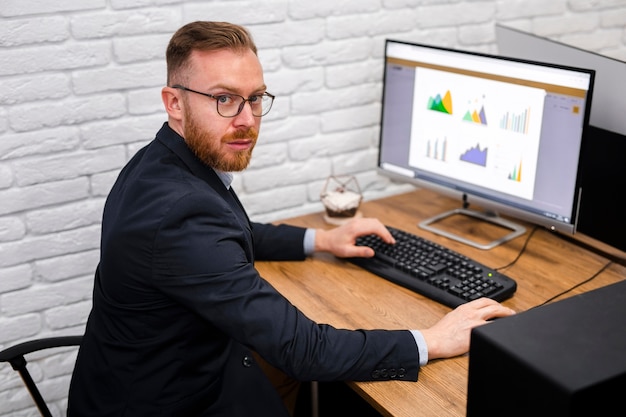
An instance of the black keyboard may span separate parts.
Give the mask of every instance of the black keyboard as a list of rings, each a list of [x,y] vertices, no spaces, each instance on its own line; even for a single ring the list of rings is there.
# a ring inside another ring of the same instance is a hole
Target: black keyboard
[[[391,227],[387,227],[396,240],[395,244],[391,245],[384,242],[376,235],[361,236],[357,240],[357,245],[368,246],[374,249],[376,254],[373,258],[349,258],[348,260],[358,266],[381,277],[407,288],[452,308],[481,297],[488,297],[500,302],[512,296],[518,287],[514,280],[461,254],[413,234]]]

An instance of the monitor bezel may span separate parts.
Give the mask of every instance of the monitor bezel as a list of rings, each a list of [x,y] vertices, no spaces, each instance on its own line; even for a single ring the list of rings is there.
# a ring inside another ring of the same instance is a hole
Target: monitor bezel
[[[595,71],[591,69],[531,60],[501,56],[480,52],[464,50],[413,42],[386,38],[383,57],[384,63],[382,86],[382,97],[376,173],[394,180],[430,189],[453,198],[458,198],[463,204],[463,209],[470,205],[475,205],[495,216],[503,214],[518,220],[542,226],[550,230],[573,235],[576,231],[580,203],[582,196],[580,156],[577,164],[575,186],[571,202],[571,214],[569,222],[560,221],[515,205],[511,202],[499,200],[497,195],[485,197],[476,191],[455,181],[449,181],[444,185],[422,177],[405,175],[385,167],[382,158],[382,153],[383,142],[387,91],[386,84],[388,73],[388,48],[391,43],[420,47],[442,52],[482,58],[496,62],[510,61],[526,65],[552,68],[585,73],[589,75],[589,87],[585,99],[585,106],[579,146],[579,155],[581,151],[583,139],[587,133],[592,102]]]

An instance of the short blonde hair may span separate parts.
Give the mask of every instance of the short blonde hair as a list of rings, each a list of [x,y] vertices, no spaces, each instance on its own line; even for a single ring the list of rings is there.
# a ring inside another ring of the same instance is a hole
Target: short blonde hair
[[[171,85],[177,82],[183,82],[182,78],[188,68],[189,58],[193,50],[210,51],[223,49],[238,50],[250,49],[257,55],[257,48],[250,34],[244,27],[226,22],[197,21],[189,23],[178,29],[172,37],[166,50],[167,76],[167,85]]]

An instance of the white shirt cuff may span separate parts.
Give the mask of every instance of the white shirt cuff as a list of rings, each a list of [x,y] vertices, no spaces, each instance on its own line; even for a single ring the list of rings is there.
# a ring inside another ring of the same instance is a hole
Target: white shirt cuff
[[[410,330],[414,338],[418,348],[420,366],[426,365],[428,361],[428,349],[424,338],[421,332],[417,330]]]
[[[307,228],[305,232],[303,244],[304,246],[304,251],[305,255],[309,256],[309,255],[313,254],[315,245],[315,229],[311,228]]]

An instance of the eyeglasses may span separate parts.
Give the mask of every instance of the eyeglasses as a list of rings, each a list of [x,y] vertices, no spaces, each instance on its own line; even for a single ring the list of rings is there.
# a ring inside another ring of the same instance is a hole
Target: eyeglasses
[[[266,92],[262,94],[253,95],[247,98],[236,94],[226,94],[214,95],[197,91],[180,85],[173,85],[172,88],[174,88],[199,94],[210,98],[216,100],[216,105],[217,111],[222,117],[231,118],[240,114],[243,109],[246,102],[249,102],[252,110],[252,115],[256,117],[261,117],[267,114],[271,109],[275,96]]]

